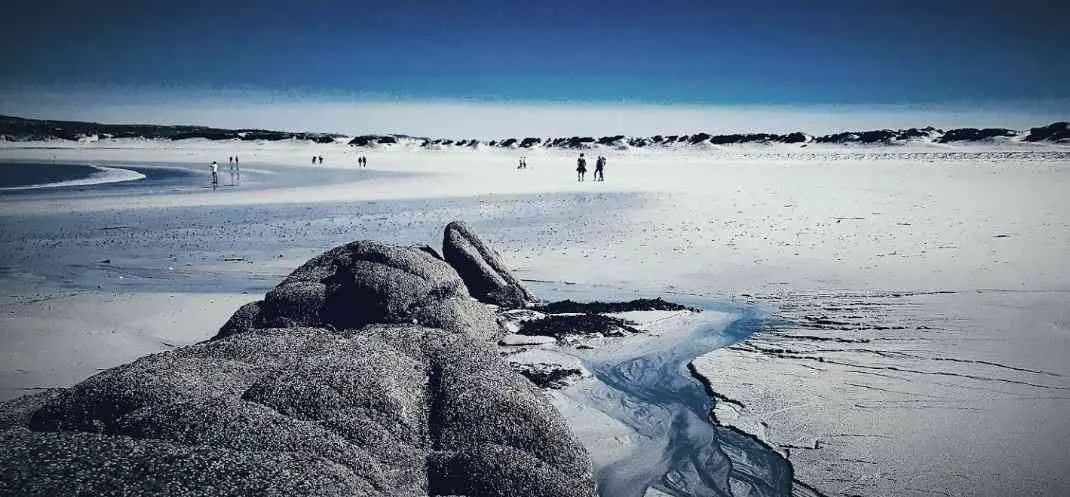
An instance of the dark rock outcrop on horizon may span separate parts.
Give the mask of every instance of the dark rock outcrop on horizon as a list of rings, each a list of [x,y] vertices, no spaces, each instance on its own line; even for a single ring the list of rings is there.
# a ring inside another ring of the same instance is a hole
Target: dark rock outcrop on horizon
[[[1029,133],[1025,138],[1026,141],[1033,142],[1045,141],[1058,142],[1065,142],[1070,141],[1070,122],[1057,122],[1047,126],[1031,128]]]
[[[360,135],[362,136],[357,136],[351,139],[347,144],[351,146],[364,147],[382,144],[394,144],[398,143],[398,137],[390,135]]]
[[[515,278],[495,251],[478,237],[468,224],[461,221],[454,221],[445,226],[443,244],[443,257],[460,275],[472,296],[481,301],[508,308],[524,307],[534,299],[522,284]]]
[[[92,137],[105,138],[132,138],[177,140],[200,138],[211,140],[276,141],[292,139],[313,141],[319,143],[331,143],[344,135],[329,133],[288,132],[256,129],[224,129],[200,126],[176,125],[103,124],[90,122],[25,119],[17,117],[0,115],[0,138],[12,141],[27,141],[56,139],[71,140],[79,140]]]
[[[659,146],[678,147],[713,145],[758,144],[805,144],[811,142],[827,144],[891,144],[926,140],[938,143],[962,143],[990,141],[995,138],[1008,138],[1029,142],[1043,142],[1064,143],[1070,140],[1068,122],[1057,122],[1023,132],[1002,128],[959,128],[945,131],[931,126],[920,128],[848,131],[815,136],[799,131],[781,134],[773,133],[741,133],[716,135],[705,132],[679,135],[631,136],[624,135],[553,137],[504,137],[484,142],[476,139],[449,139],[393,134],[368,134],[352,137],[347,144],[356,147],[378,147],[413,142],[422,147],[474,147],[484,143],[491,147],[531,149],[537,147],[581,150],[602,147],[621,149]],[[78,140],[89,138],[135,138],[179,140],[193,138],[216,140],[307,140],[319,143],[332,143],[345,136],[337,133],[306,133],[248,129],[233,130],[199,126],[177,125],[104,124],[88,122],[39,120],[0,115],[0,140],[25,141],[57,139]]]
[[[213,340],[142,358],[100,373],[72,387],[49,390],[0,404],[0,495],[101,496],[138,495],[447,496],[497,496],[594,497],[595,489],[590,458],[558,413],[538,392],[538,387],[505,364],[492,345],[493,333],[456,317],[487,306],[471,299],[460,276],[428,248],[391,246],[363,240],[332,249],[300,266],[262,301],[241,307]]]
[[[888,129],[837,133],[814,138],[814,142],[818,143],[841,144],[855,143],[860,144],[889,144],[900,141],[930,137],[937,137],[943,134],[943,131],[933,127],[915,128],[893,130]]]
[[[611,135],[599,137],[582,137],[578,136],[549,138],[527,137],[518,142],[518,138],[510,137],[488,141],[488,146],[511,148],[517,147],[529,149],[534,147],[582,150],[603,147],[615,148],[680,147],[711,145],[716,146],[750,144],[805,144],[809,143],[834,144],[890,145],[919,141],[929,141],[937,143],[961,143],[990,141],[994,138],[1018,138],[1030,142],[1050,141],[1058,143],[1070,141],[1070,133],[1067,129],[1067,123],[1059,122],[1045,127],[1033,128],[1027,135],[1005,128],[963,128],[944,130],[930,126],[919,128],[849,131],[816,136],[799,131],[781,134],[769,133],[724,134],[716,135],[703,132],[687,135],[656,135],[647,137],[619,135]],[[447,145],[443,140],[429,140],[429,143]]]
[[[1003,128],[986,128],[982,129],[972,128],[949,129],[938,141],[942,143],[965,141],[983,141],[998,137],[1011,137],[1016,135],[1015,131]]]

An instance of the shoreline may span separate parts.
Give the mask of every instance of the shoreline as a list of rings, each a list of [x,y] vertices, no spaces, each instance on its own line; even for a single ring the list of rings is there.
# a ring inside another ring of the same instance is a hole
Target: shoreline
[[[57,188],[84,186],[90,186],[141,180],[147,178],[144,174],[128,169],[91,164],[71,164],[75,165],[83,165],[97,170],[87,177],[43,183],[0,187],[0,195],[4,192],[16,192]]]

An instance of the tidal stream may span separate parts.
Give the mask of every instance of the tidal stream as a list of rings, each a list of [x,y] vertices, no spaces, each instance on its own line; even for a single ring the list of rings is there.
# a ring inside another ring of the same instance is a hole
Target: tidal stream
[[[793,471],[789,462],[758,439],[736,429],[715,424],[710,413],[714,401],[699,380],[692,376],[687,366],[692,359],[749,337],[768,316],[757,309],[706,302],[684,302],[699,305],[709,312],[729,313],[730,320],[697,320],[701,325],[682,328],[629,345],[596,349],[584,358],[584,364],[593,374],[580,388],[572,389],[570,394],[635,431],[635,446],[624,455],[611,461],[596,461],[599,489],[601,497],[642,497],[653,488],[653,495],[742,497],[747,496],[779,497],[792,495]]]

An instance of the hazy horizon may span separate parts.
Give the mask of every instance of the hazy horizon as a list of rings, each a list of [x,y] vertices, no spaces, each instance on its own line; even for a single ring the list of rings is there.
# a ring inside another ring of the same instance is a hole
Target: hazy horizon
[[[934,126],[940,128],[971,127],[1004,127],[1021,130],[1066,119],[1070,112],[1070,100],[978,104],[852,105],[720,105],[625,103],[502,102],[456,99],[389,99],[381,97],[339,96],[308,96],[267,92],[85,91],[55,91],[0,91],[0,114],[36,119],[87,121],[111,124],[172,124],[338,133],[345,134],[388,133],[455,138],[492,138],[512,136],[643,135],[706,132],[712,133],[785,132],[799,131],[816,134],[875,129]]]

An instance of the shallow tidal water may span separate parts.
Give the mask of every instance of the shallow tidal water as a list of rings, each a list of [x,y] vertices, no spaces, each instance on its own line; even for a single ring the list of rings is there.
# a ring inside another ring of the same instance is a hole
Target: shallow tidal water
[[[718,320],[706,321],[676,333],[665,333],[624,350],[616,348],[605,353],[596,350],[582,362],[595,375],[570,393],[635,431],[641,442],[624,457],[598,465],[599,494],[603,497],[641,497],[651,489],[677,497],[706,496],[786,496],[792,494],[793,471],[789,462],[771,448],[750,435],[715,423],[710,414],[715,401],[699,380],[692,376],[687,366],[696,357],[747,338],[771,318],[765,311],[755,307],[690,297],[673,296],[671,300],[708,311],[731,315],[727,322]],[[605,288],[593,289],[570,286],[562,288],[540,288],[539,292],[554,299],[595,300],[621,300],[629,298]]]

